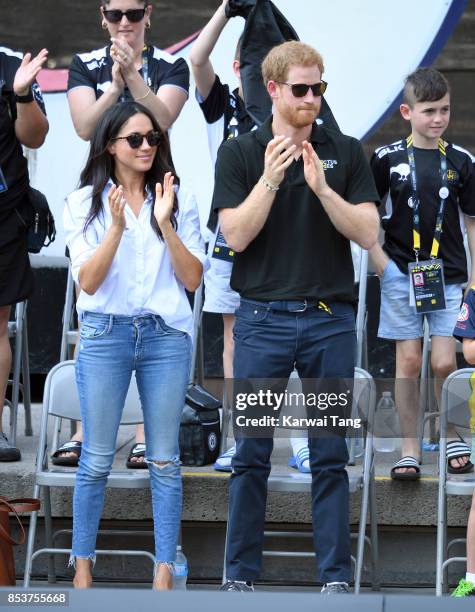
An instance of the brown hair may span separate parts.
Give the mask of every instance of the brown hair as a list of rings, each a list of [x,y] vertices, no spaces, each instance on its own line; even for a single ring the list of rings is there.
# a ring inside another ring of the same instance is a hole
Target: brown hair
[[[433,68],[419,68],[406,78],[403,94],[403,102],[412,108],[417,102],[430,102],[437,101],[444,97],[447,93],[450,93],[450,87],[446,78],[437,70]]]
[[[298,41],[288,41],[277,46],[272,49],[265,58],[262,64],[262,74],[265,86],[270,80],[283,82],[287,79],[288,71],[291,65],[310,67],[317,65],[321,74],[323,74],[324,70],[323,58],[319,52],[309,45]]]

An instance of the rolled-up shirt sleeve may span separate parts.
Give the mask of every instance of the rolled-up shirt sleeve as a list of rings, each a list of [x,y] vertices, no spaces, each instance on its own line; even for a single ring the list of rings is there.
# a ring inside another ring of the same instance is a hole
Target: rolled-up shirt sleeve
[[[78,197],[78,192],[74,192],[66,198],[66,203],[63,213],[63,224],[66,235],[66,243],[68,247],[71,261],[71,266],[72,276],[75,283],[79,283],[79,273],[81,266],[91,258],[100,243],[100,239],[95,228],[90,224],[85,233],[84,230],[86,220],[90,207],[90,198],[85,199]]]
[[[205,249],[204,241],[201,233],[199,216],[196,198],[192,192],[184,188],[180,188],[178,193],[179,207],[180,213],[178,219],[177,235],[186,247],[202,264],[204,272],[208,265]]]

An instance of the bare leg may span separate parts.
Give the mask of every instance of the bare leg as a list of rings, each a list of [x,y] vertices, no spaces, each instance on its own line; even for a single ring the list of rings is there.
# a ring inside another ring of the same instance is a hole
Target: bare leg
[[[2,425],[2,417],[5,399],[6,389],[11,368],[12,356],[10,344],[8,336],[8,323],[10,315],[11,306],[0,306],[0,432],[3,432]]]
[[[431,366],[435,377],[434,384],[434,389],[438,406],[440,409],[441,390],[443,383],[447,376],[457,369],[455,339],[452,337],[432,336],[431,347]],[[462,467],[469,461],[469,456],[456,459],[452,459],[449,464],[454,468]],[[447,432],[449,438],[458,440],[455,428],[449,425]]]
[[[173,577],[171,572],[169,568],[166,563],[161,563],[158,567],[153,582],[153,590],[171,590],[173,587]]]
[[[235,320],[235,316],[232,314],[223,314],[224,333],[223,338],[224,347],[223,352],[223,367],[225,379],[232,379],[233,375],[233,358],[234,350],[233,329]]]
[[[419,405],[419,378],[422,362],[421,339],[396,341],[396,373],[395,394],[396,404],[400,421],[402,441],[402,456],[411,456],[418,460],[420,459],[420,450],[417,438],[417,428]],[[417,471],[413,468],[397,468],[396,473],[412,473]]]
[[[81,589],[90,588],[92,585],[91,562],[89,559],[76,558],[76,566],[75,575],[73,581],[74,588]]]

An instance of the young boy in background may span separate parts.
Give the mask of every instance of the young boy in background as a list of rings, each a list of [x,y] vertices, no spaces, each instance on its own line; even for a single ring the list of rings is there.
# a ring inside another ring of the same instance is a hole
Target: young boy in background
[[[431,339],[431,365],[435,378],[435,394],[439,403],[442,382],[456,368],[455,341],[452,335],[462,299],[462,284],[467,281],[467,263],[464,246],[464,219],[472,262],[471,283],[475,281],[475,195],[473,157],[460,147],[442,139],[450,120],[450,92],[448,82],[440,72],[431,68],[420,68],[407,77],[400,111],[402,116],[411,126],[411,134],[407,138],[377,149],[373,155],[371,165],[380,197],[388,196],[383,224],[386,238],[382,247],[378,244],[369,251],[381,284],[381,304],[378,337],[396,340],[396,375],[395,396],[401,428],[402,444],[402,458],[391,469],[391,478],[399,480],[417,480],[420,476],[420,446],[416,436],[419,405],[418,383],[422,362],[423,318],[427,317]],[[448,471],[452,473],[463,473],[474,469],[469,460],[471,448],[450,429],[447,450]]]

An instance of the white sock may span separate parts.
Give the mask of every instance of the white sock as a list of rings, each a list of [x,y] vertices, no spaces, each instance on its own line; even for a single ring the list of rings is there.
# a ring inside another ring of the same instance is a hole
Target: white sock
[[[475,585],[475,573],[471,573],[468,572],[467,571],[465,580]]]
[[[303,448],[308,446],[308,438],[306,437],[292,437],[290,441],[291,441],[292,450],[294,456],[297,456],[297,453]]]

